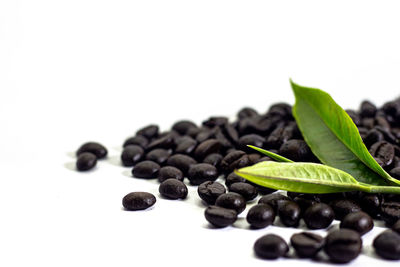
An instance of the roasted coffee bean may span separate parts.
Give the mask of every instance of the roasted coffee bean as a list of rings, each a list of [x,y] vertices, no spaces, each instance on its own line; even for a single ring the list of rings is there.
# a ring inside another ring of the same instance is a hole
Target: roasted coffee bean
[[[210,181],[206,181],[199,185],[199,186],[197,191],[200,198],[206,202],[207,204],[214,205],[217,198],[221,195],[225,193],[226,193],[226,191],[225,187],[221,184],[217,182]]]
[[[282,223],[286,226],[291,227],[297,227],[301,218],[301,209],[299,205],[295,202],[291,201],[284,201],[278,208],[278,214]]]
[[[320,229],[327,228],[332,222],[335,216],[333,209],[328,205],[324,203],[318,203],[309,207],[304,213],[303,219],[309,229]]]
[[[215,134],[215,130],[207,128],[205,129],[201,129],[197,134],[195,137],[195,140],[200,143],[201,143],[209,139],[213,138]]]
[[[233,172],[231,173],[226,177],[225,184],[228,188],[228,190],[233,183],[242,182],[247,182],[245,181],[247,180],[242,177]]]
[[[400,202],[396,202],[392,201],[394,202],[385,202],[381,204],[381,214],[380,212],[381,217],[384,221],[390,225],[391,225],[400,220]]]
[[[170,149],[174,148],[175,145],[174,138],[173,134],[168,134],[166,135],[160,136],[152,141],[150,143],[147,147],[148,152],[149,151],[157,148]]]
[[[239,194],[233,192],[229,192],[221,195],[216,199],[215,205],[221,207],[235,210],[239,215],[245,209],[246,205],[246,200]]]
[[[148,144],[149,144],[149,140],[146,137],[139,135],[131,137],[127,139],[126,139],[123,145],[123,147],[125,147],[129,145],[138,145],[142,147],[144,149],[146,149]]]
[[[157,148],[150,151],[146,154],[146,160],[150,160],[155,162],[161,165],[163,165],[167,162],[169,155],[170,157],[170,153],[168,150],[160,148]]]
[[[380,159],[383,163],[383,167],[388,166],[393,162],[395,154],[394,147],[389,143],[385,141],[381,141],[372,145],[369,151],[373,157]]]
[[[261,157],[261,155],[256,153],[250,153],[252,154],[248,154],[248,157],[251,165],[256,164]]]
[[[308,232],[300,232],[302,233],[293,234],[290,240],[291,245],[292,245],[295,250],[297,255],[301,258],[312,258],[317,255],[318,252],[322,249],[324,244],[324,240],[323,237],[317,234],[312,233]]]
[[[399,260],[400,258],[400,234],[396,233],[391,230],[386,230],[380,234],[374,239],[373,244],[376,253],[380,256],[385,259],[394,260]]]
[[[252,200],[257,197],[258,193],[257,189],[252,185],[248,183],[240,182],[236,183],[233,183],[229,188],[230,191],[233,192],[237,193],[241,195],[248,201]]]
[[[104,146],[99,143],[95,142],[88,142],[84,144],[77,150],[76,155],[78,156],[83,153],[85,152],[89,152],[93,154],[99,159],[105,158],[107,155],[107,150]]]
[[[333,201],[329,204],[334,211],[335,215],[335,219],[340,220],[342,220],[347,214],[361,211],[360,207],[355,201],[346,199],[338,199]]]
[[[149,139],[150,139],[154,138],[158,136],[159,128],[157,125],[149,125],[140,129],[136,132],[136,135],[141,135]]]
[[[378,218],[377,217],[380,212],[380,207],[382,202],[382,198],[380,195],[376,194],[365,194],[360,198],[359,202],[362,209],[364,211],[374,218]]]
[[[218,169],[220,166],[221,160],[222,162],[223,156],[221,154],[215,153],[211,153],[213,154],[210,154],[204,158],[203,163],[207,163],[212,165],[216,167]]]
[[[281,237],[274,234],[267,234],[257,239],[254,245],[254,250],[257,256],[261,258],[268,259],[277,259],[277,258],[285,256],[286,254],[289,250],[289,248],[287,244],[284,239],[281,238]]]
[[[267,113],[267,114],[271,115],[275,115],[281,117],[279,118],[285,120],[289,119],[293,119],[292,114],[292,106],[286,103],[277,103],[270,106],[270,107]]]
[[[363,140],[365,144],[368,148],[372,146],[372,145],[376,143],[384,140],[384,138],[383,134],[379,131],[375,129],[371,129],[367,134]]]
[[[127,210],[133,211],[146,209],[152,206],[156,203],[156,199],[155,196],[150,193],[144,192],[133,192],[128,194],[123,198],[122,203],[123,207]]]
[[[237,143],[239,139],[239,135],[237,131],[231,124],[227,123],[226,122],[221,128],[224,135],[231,143],[235,144]]]
[[[214,139],[209,139],[199,144],[195,150],[194,153],[195,158],[199,160],[203,160],[206,156],[212,153],[218,153],[220,149],[221,145],[221,144],[218,140]]]
[[[218,177],[218,172],[216,168],[213,165],[205,163],[198,163],[200,164],[195,164],[190,166],[187,176],[190,181],[191,185],[198,185],[206,181],[215,181]]]
[[[132,173],[134,177],[139,178],[144,178],[148,179],[153,178],[157,178],[159,170],[160,170],[160,165],[152,161],[146,160],[147,161],[143,161],[136,164],[132,170]]]
[[[191,165],[198,163],[191,157],[187,155],[181,154],[176,154],[171,156],[170,156],[167,161],[167,165],[175,167],[182,171],[184,175],[186,175]]]
[[[382,108],[382,109],[385,113],[385,114],[396,117],[399,115],[400,111],[400,105],[398,101],[391,101],[386,103],[385,103]]]
[[[248,156],[249,155],[246,155],[244,151],[239,150],[235,150],[230,152],[225,156],[221,162],[221,168],[225,173],[229,173],[233,171],[234,169],[238,169],[249,165],[250,164],[250,160]]]
[[[392,230],[398,233],[399,235],[400,233],[400,220],[399,220],[392,226]]]
[[[300,162],[309,161],[312,159],[312,153],[308,145],[307,145],[305,141],[296,139],[293,139],[286,142],[281,146],[279,150],[279,154],[292,160],[296,162]]]
[[[385,140],[392,144],[396,144],[397,142],[397,138],[396,136],[392,134],[390,129],[386,129],[380,126],[375,126],[375,129],[381,132],[382,133]]]
[[[247,145],[252,145],[258,147],[263,147],[265,140],[265,138],[259,135],[255,134],[246,134],[248,135],[241,136],[238,141],[238,145],[241,150],[251,153],[255,151],[251,148],[247,147]]]
[[[341,229],[339,230],[335,230],[329,233],[325,240],[325,244],[324,249],[327,254],[332,262],[341,263],[347,263],[355,259],[360,254],[362,246],[362,241],[359,234],[356,231],[348,229]]]
[[[209,119],[202,122],[202,125],[206,126],[211,128],[217,126],[221,126],[228,122],[228,118],[226,117],[210,117]]]
[[[215,139],[219,141],[220,145],[220,151],[225,151],[231,148],[234,148],[234,145],[232,143],[224,134],[220,129],[217,129],[215,132]]]
[[[374,117],[377,111],[377,109],[375,105],[369,101],[364,101],[361,103],[360,110],[360,115],[363,117]]]
[[[186,198],[188,193],[188,189],[185,184],[181,181],[173,178],[169,178],[161,183],[159,187],[159,193],[163,196],[170,199],[184,199]]]
[[[220,228],[229,226],[235,222],[237,218],[237,213],[234,209],[229,209],[217,206],[209,206],[205,211],[205,217],[207,221],[216,227]]]
[[[353,213],[350,213],[345,216],[340,224],[340,228],[352,229],[352,230],[356,231],[361,235],[363,235],[371,230],[374,226],[373,220],[372,219],[367,213],[363,212],[357,212]]]
[[[265,145],[266,147],[271,148],[279,149],[282,144],[284,143],[283,140],[282,136],[284,129],[283,127],[279,127],[275,129],[271,132],[271,133],[266,140]]]
[[[274,210],[277,215],[278,212],[278,207],[283,203],[287,201],[290,201],[290,198],[286,196],[279,193],[274,193],[276,194],[271,194],[261,197],[258,202],[260,204],[267,204],[271,206]]]
[[[400,167],[396,167],[396,168],[391,169],[389,172],[390,175],[395,178],[399,180],[400,180]]]
[[[167,179],[172,178],[182,181],[183,181],[184,177],[182,171],[175,167],[171,166],[165,166],[161,168],[160,168],[159,172],[158,177],[159,182],[161,183]]]
[[[76,164],[76,169],[79,171],[86,171],[91,169],[95,167],[97,163],[97,158],[95,154],[88,152],[82,152],[84,153],[80,153],[77,159]]]
[[[186,135],[189,129],[192,128],[197,128],[197,125],[194,123],[190,121],[186,120],[182,120],[177,122],[171,128],[177,132],[182,135]]]
[[[274,223],[275,217],[275,213],[271,206],[270,206],[266,204],[258,204],[254,206],[248,211],[246,218],[247,222],[254,228],[264,228]]]
[[[123,165],[128,167],[133,166],[138,162],[142,160],[144,153],[144,151],[142,147],[138,145],[127,145],[129,146],[125,146],[121,155],[121,160]]]
[[[197,141],[190,137],[185,136],[183,140],[176,146],[175,153],[191,155],[194,151],[197,145]]]
[[[250,107],[245,107],[243,108],[238,112],[237,117],[240,119],[242,119],[250,117],[258,116],[258,112],[254,109]]]

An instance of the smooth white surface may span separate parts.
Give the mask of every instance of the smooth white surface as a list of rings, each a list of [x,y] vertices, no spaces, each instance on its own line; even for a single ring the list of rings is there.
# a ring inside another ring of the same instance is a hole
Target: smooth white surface
[[[208,229],[195,189],[190,187],[191,193],[187,201],[169,201],[159,198],[153,209],[143,212],[126,212],[121,209],[121,199],[128,192],[140,190],[157,193],[157,183],[130,178],[128,169],[117,166],[121,142],[139,128],[150,123],[157,123],[165,130],[177,119],[189,118],[199,123],[210,115],[234,115],[241,107],[251,105],[263,113],[270,104],[279,101],[293,102],[288,80],[289,76],[300,84],[321,88],[327,91],[345,108],[357,108],[362,99],[368,98],[380,104],[399,95],[400,48],[398,1],[236,1],[43,1],[1,0],[0,5],[0,196],[1,217],[0,224],[1,266],[215,266],[220,263],[229,266],[271,266],[291,264],[305,266],[311,264],[309,260],[285,259],[274,261],[262,261],[253,256],[252,245],[257,238],[268,232],[278,232],[287,240],[296,229],[272,227],[256,231],[248,230],[244,219],[223,230]],[[109,160],[99,162],[97,169],[87,175],[70,170],[74,160],[70,155],[80,144],[89,140],[100,141],[109,148]],[[381,228],[363,237],[367,251],[350,266],[393,266],[399,263],[379,260],[369,254],[371,241]]]

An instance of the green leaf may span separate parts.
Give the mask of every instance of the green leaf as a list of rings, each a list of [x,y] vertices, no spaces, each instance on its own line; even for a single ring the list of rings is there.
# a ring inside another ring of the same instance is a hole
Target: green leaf
[[[291,85],[296,98],[296,102],[293,108],[293,114],[306,142],[310,147],[312,151],[322,163],[342,170],[348,173],[361,182],[374,185],[400,185],[400,181],[393,178],[384,170],[380,166],[370,154],[364,144],[356,126],[346,112],[332,99],[330,95],[323,91],[318,89],[303,87],[298,85],[291,81]]]
[[[343,171],[325,165],[314,163],[283,163],[268,161],[262,162],[249,167],[242,168],[234,172],[240,176],[254,183],[262,186],[280,190],[284,190],[302,193],[330,193],[352,191],[358,190],[363,191],[369,191],[369,186],[362,185],[350,175]]]
[[[279,162],[293,162],[293,161],[289,159],[277,154],[263,149],[255,146],[250,145],[246,145],[249,147],[263,154],[264,154],[269,157]]]

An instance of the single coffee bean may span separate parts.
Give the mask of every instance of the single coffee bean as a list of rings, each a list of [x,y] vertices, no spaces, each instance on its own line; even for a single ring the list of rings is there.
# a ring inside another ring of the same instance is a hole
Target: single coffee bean
[[[234,210],[239,214],[244,211],[244,210],[246,206],[246,201],[242,196],[238,194],[233,192],[229,192],[221,195],[216,199],[215,205],[221,207]]]
[[[399,235],[400,233],[400,220],[399,220],[392,226],[392,230],[398,233]]]
[[[254,150],[246,146],[248,145],[252,145],[258,147],[263,147],[265,140],[265,138],[259,135],[255,134],[249,134],[247,135],[241,136],[238,141],[238,145],[241,150],[249,152],[249,153],[254,152]]]
[[[135,211],[136,210],[143,210],[148,208],[152,206],[156,203],[156,199],[154,195],[150,193],[144,192],[133,192],[128,194],[124,197],[122,201],[123,207],[127,210]]]
[[[332,262],[341,263],[347,263],[355,259],[360,254],[362,246],[362,241],[359,234],[356,231],[348,229],[341,229],[339,230],[335,230],[329,233],[325,240],[325,244],[324,249],[327,254]]]
[[[210,117],[209,119],[202,122],[202,125],[206,126],[211,128],[217,126],[222,126],[226,123],[228,123],[228,118],[226,117],[220,117],[214,116],[216,117]]]
[[[372,156],[382,161],[383,165],[383,167],[388,166],[393,162],[395,154],[394,147],[389,143],[385,141],[381,141],[372,145],[370,149],[369,150]]]
[[[385,259],[394,260],[399,260],[400,258],[400,234],[396,233],[391,230],[386,230],[380,234],[375,238],[373,242],[373,246],[375,250],[378,255]]]
[[[225,184],[228,188],[228,190],[233,183],[242,182],[247,182],[245,181],[247,180],[242,177],[233,172],[232,172],[226,177]]]
[[[159,187],[159,193],[163,196],[170,199],[184,199],[186,198],[188,193],[188,189],[185,184],[181,181],[173,178],[169,178],[161,183]]]
[[[332,201],[330,204],[331,207],[334,211],[335,215],[335,219],[340,220],[342,220],[344,216],[348,215],[347,214],[361,211],[361,209],[360,207],[355,201],[346,199],[339,199]]]
[[[293,234],[290,240],[291,245],[292,245],[295,250],[297,255],[302,258],[312,258],[316,256],[318,252],[322,249],[324,244],[324,240],[322,236],[313,233],[307,232],[303,232],[301,233]]]
[[[379,131],[375,129],[370,129],[367,134],[363,140],[366,146],[369,148],[374,144],[376,143],[384,140],[384,138],[383,134]]]
[[[171,128],[177,132],[182,135],[186,135],[189,129],[192,128],[197,128],[197,125],[194,123],[188,120],[183,120],[176,122]]]
[[[234,210],[216,206],[209,206],[205,211],[205,216],[206,220],[216,227],[220,228],[228,226],[232,224],[236,221],[237,217],[237,212]]]
[[[97,158],[95,154],[88,152],[82,152],[84,153],[80,153],[77,159],[76,164],[76,169],[79,171],[86,171],[91,169],[95,167],[97,163]]]
[[[203,128],[196,134],[195,139],[198,143],[201,143],[209,139],[211,139],[213,138],[215,134],[215,129]]]
[[[128,138],[125,142],[124,141],[123,147],[125,147],[129,145],[138,145],[142,147],[144,149],[146,149],[148,144],[149,144],[149,140],[146,137],[139,135]]]
[[[206,156],[212,153],[218,153],[220,149],[221,145],[221,144],[218,140],[214,139],[209,139],[199,144],[195,150],[194,153],[195,158],[199,160],[203,160]]]
[[[285,226],[292,227],[297,227],[301,218],[301,211],[300,206],[296,203],[292,201],[286,201],[279,205],[278,212],[279,217],[281,221]]]
[[[167,161],[167,165],[175,167],[179,169],[183,172],[184,175],[186,175],[191,165],[198,163],[191,157],[187,155],[181,154],[176,154],[171,156],[170,156]]]
[[[246,218],[247,222],[254,228],[264,228],[270,225],[274,222],[275,218],[275,213],[271,206],[267,204],[258,204],[254,206],[248,211]]]
[[[173,149],[175,145],[174,139],[174,135],[170,133],[165,135],[164,135],[157,138],[150,142],[148,146],[147,145],[147,150],[152,150],[158,148],[169,149]]]
[[[332,222],[335,216],[333,209],[328,205],[324,203],[316,203],[308,208],[304,213],[303,219],[309,229],[320,229],[327,228]]]
[[[121,155],[121,160],[123,165],[128,167],[133,166],[138,162],[142,160],[144,153],[144,151],[142,147],[138,145],[128,145],[126,146],[125,146]]]
[[[246,200],[247,201],[253,200],[258,194],[257,189],[252,185],[247,183],[239,182],[237,183],[233,183],[229,188],[230,191],[233,192],[237,193],[243,196]]]
[[[363,117],[374,117],[376,113],[377,109],[375,105],[369,101],[364,101],[361,103],[360,110],[360,115]]]
[[[225,193],[226,193],[226,191],[225,187],[221,184],[217,182],[211,181],[206,181],[199,185],[198,190],[198,194],[200,198],[210,205],[214,205],[217,198],[221,195]]]
[[[384,221],[390,225],[391,225],[400,220],[400,202],[397,202],[394,201],[390,202],[385,202],[381,204],[381,214],[380,212],[381,217]]]
[[[242,119],[250,117],[258,116],[258,112],[254,109],[250,107],[245,107],[243,108],[238,112],[237,117],[240,119]]]
[[[340,224],[340,228],[352,229],[352,230],[356,231],[361,235],[363,235],[373,229],[374,224],[372,219],[367,213],[363,212],[356,212],[354,213],[350,213],[346,215],[343,219]]]
[[[304,140],[293,139],[286,142],[281,146],[279,150],[279,154],[292,160],[297,162],[298,160],[299,162],[310,161],[312,158],[312,153],[309,147]]]
[[[167,161],[168,157],[170,156],[170,152],[168,150],[160,148],[159,148],[149,151],[146,155],[146,160],[150,160],[155,162],[161,165],[164,165]]]
[[[191,155],[194,151],[197,145],[197,141],[192,138],[185,136],[183,140],[176,146],[175,153]]]
[[[154,138],[158,136],[159,128],[157,125],[149,125],[140,129],[136,132],[136,135],[141,135],[149,139],[150,139]]]
[[[184,177],[182,171],[181,172],[178,168],[171,166],[165,166],[161,168],[160,168],[159,172],[158,177],[159,182],[161,183],[167,179],[172,178],[182,181],[183,181]]]
[[[221,160],[222,162],[223,156],[221,154],[215,153],[211,153],[213,154],[210,154],[204,158],[203,163],[207,163],[212,165],[216,167],[218,169],[220,166]]]
[[[376,194],[364,194],[360,199],[360,201],[359,202],[362,209],[364,211],[374,218],[377,218],[379,213],[380,213],[380,207],[382,202],[382,198],[380,195]]]
[[[107,153],[107,149],[104,146],[99,143],[95,142],[88,142],[80,146],[76,153],[77,156],[85,152],[89,152],[93,154],[98,158],[96,159],[101,159],[106,157],[108,152]]]
[[[281,238],[281,237],[274,234],[267,234],[257,239],[254,245],[254,250],[257,256],[261,258],[268,259],[277,259],[277,258],[285,256],[286,254],[289,250],[289,248],[287,244],[284,239]]]
[[[160,165],[152,161],[146,160],[147,161],[138,162],[140,163],[136,164],[132,170],[132,173],[134,177],[141,178],[145,178],[149,179],[152,178],[156,178],[158,177],[158,173],[160,169]]]
[[[205,163],[198,163],[200,164],[195,164],[190,166],[187,177],[192,185],[198,185],[206,181],[215,181],[218,177],[218,172],[216,168],[213,165]]]
[[[261,197],[258,202],[260,204],[267,204],[271,206],[274,210],[277,215],[278,212],[278,207],[283,203],[287,201],[290,201],[290,198],[286,196],[279,193],[274,193],[276,194],[271,194]]]
[[[239,150],[236,150],[232,151],[227,154],[226,155],[221,162],[221,169],[227,173],[232,172],[235,168],[235,167],[239,165],[239,163],[246,154],[244,151]],[[247,157],[246,157],[247,159],[249,158]],[[249,163],[249,162],[250,161],[246,162]]]

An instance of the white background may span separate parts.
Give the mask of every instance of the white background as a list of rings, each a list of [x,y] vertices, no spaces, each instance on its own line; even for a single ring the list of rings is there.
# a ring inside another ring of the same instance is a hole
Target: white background
[[[157,183],[130,178],[130,170],[117,165],[120,147],[124,139],[146,124],[157,123],[165,130],[177,119],[188,118],[198,123],[212,114],[232,116],[243,106],[252,106],[264,113],[271,103],[279,101],[293,102],[289,78],[300,84],[325,89],[345,108],[357,108],[362,99],[370,99],[379,105],[400,95],[399,75],[400,67],[400,21],[398,1],[176,1],[99,1],[79,0],[59,1],[1,0],[0,5],[0,224],[0,266],[156,266],[215,266],[221,263],[225,266],[308,265],[308,260],[289,259],[267,262],[253,257],[252,245],[257,238],[268,232],[279,232],[287,241],[291,234],[300,230],[276,226],[256,231],[249,230],[244,219],[223,230],[210,229],[203,216],[203,208],[193,187],[187,201],[170,201],[159,198],[153,209],[143,212],[126,212],[121,209],[121,197],[132,191],[150,191],[157,195]],[[81,143],[89,140],[100,141],[109,148],[110,157],[89,174],[73,172],[73,153]],[[365,251],[351,266],[393,265],[398,263],[379,260],[371,252],[370,242],[382,228],[377,228],[364,237]]]

